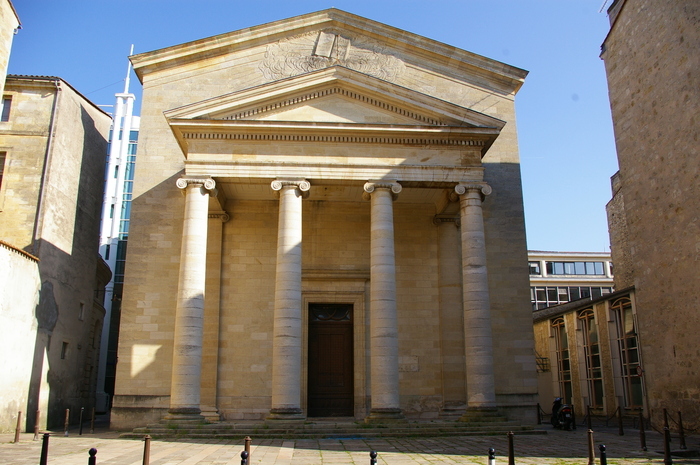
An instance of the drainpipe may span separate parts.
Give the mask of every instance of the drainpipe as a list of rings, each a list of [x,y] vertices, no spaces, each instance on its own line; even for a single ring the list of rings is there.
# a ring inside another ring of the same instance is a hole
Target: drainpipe
[[[52,106],[51,115],[49,125],[49,132],[44,159],[44,163],[39,192],[32,242],[32,254],[40,258],[40,245],[39,240],[42,236],[43,227],[45,184],[46,184],[53,151],[53,140],[55,136],[55,118],[57,113],[59,96],[61,91],[60,83],[59,79],[52,80],[56,90]]]

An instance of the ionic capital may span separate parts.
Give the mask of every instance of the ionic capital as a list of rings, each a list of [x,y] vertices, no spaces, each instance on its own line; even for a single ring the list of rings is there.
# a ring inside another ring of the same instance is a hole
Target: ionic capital
[[[458,228],[460,227],[461,221],[459,217],[440,215],[435,215],[433,218],[433,223],[437,226],[444,224],[452,223]]]
[[[303,179],[282,179],[272,181],[271,188],[279,195],[280,191],[285,187],[291,186],[298,190],[300,196],[304,198],[308,197],[311,185],[307,180]]]
[[[402,191],[402,186],[398,182],[394,181],[370,181],[364,184],[364,191],[363,198],[368,201],[371,197],[371,194],[377,189],[389,189],[392,195],[392,199],[395,200],[398,198],[398,194]]]
[[[485,196],[492,194],[492,189],[489,185],[484,182],[470,182],[468,183],[461,183],[456,185],[454,191],[457,196],[465,195],[471,192],[478,192],[483,202]]]
[[[177,187],[182,190],[183,194],[185,193],[186,189],[189,185],[198,185],[202,186],[206,190],[207,190],[210,196],[215,197],[217,196],[216,182],[210,177],[199,177],[181,176],[176,182]]]

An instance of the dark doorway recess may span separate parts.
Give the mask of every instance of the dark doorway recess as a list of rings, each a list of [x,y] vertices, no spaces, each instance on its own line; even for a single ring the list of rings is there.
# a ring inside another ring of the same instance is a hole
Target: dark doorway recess
[[[354,416],[353,393],[353,304],[334,304],[310,303],[309,307],[308,384],[308,417]]]

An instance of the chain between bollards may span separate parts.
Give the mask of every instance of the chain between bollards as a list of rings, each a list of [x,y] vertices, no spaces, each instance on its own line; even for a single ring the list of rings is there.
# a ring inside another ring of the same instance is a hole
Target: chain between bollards
[[[513,440],[514,434],[512,431],[508,432],[508,465],[515,465],[514,451],[514,447]]]
[[[488,465],[495,465],[495,449],[493,448],[489,448],[488,453]],[[538,406],[539,408],[539,403]]]
[[[641,448],[643,451],[647,451],[646,438],[643,413],[640,409],[639,415],[639,419],[640,427],[639,426],[640,442]]]
[[[21,420],[22,416],[22,412],[20,410],[18,413],[18,417],[16,427],[14,439],[14,443],[19,443],[20,438]]]
[[[607,465],[607,460],[606,447],[605,445],[601,445],[599,446],[600,454],[600,465]]]
[[[97,449],[95,448],[91,448],[88,453],[89,453],[88,465],[96,465],[97,463],[96,455],[97,453]]]
[[[663,460],[664,465],[672,465],[673,463],[671,456],[670,449],[670,431],[668,427],[664,427],[663,431],[664,435],[664,462]]]
[[[243,451],[242,451],[240,455],[241,457],[241,465],[248,465],[248,454],[245,450]]]
[[[377,457],[378,455],[376,451],[370,451],[370,465],[376,465],[377,463]]]
[[[144,448],[142,465],[149,465],[150,461],[150,447],[151,437],[150,435],[146,435],[143,440],[144,440]]]
[[[42,442],[42,446],[39,465],[47,465],[48,458],[48,454],[49,440],[50,434],[48,433],[44,433],[43,435]]]
[[[588,454],[589,458],[588,461],[588,465],[595,465],[595,453],[594,442],[593,433],[592,429],[588,429]]]

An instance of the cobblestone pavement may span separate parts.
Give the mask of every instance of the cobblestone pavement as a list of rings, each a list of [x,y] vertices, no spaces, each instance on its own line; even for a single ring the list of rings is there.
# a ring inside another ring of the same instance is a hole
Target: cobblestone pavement
[[[487,453],[490,446],[496,449],[496,464],[507,464],[507,437],[503,435],[424,438],[343,439],[265,439],[252,444],[250,464],[291,465],[370,464],[369,450],[378,451],[378,465],[451,464],[487,464]],[[142,465],[143,441],[118,438],[118,433],[99,429],[93,434],[78,435],[76,430],[66,437],[59,431],[49,439],[49,465],[75,465],[88,463],[88,449],[97,448],[97,465]],[[560,465],[573,464],[588,465],[586,428],[570,432],[549,430],[547,435],[515,435],[514,440],[515,464],[533,464]],[[151,442],[150,465],[239,465],[244,443],[240,440],[183,440],[155,440]],[[638,430],[627,430],[625,436],[618,436],[616,429],[597,430],[594,434],[597,454],[599,444],[607,445],[608,465],[663,464],[662,436],[655,432],[647,433],[648,452],[641,451]],[[33,434],[22,434],[19,443],[13,445],[14,434],[0,434],[0,464],[35,465],[39,463],[42,441],[33,441]],[[673,464],[700,464],[700,458],[673,457]],[[700,438],[694,436],[687,438],[688,450],[700,450]],[[672,451],[678,449],[678,438],[673,438]]]

